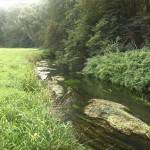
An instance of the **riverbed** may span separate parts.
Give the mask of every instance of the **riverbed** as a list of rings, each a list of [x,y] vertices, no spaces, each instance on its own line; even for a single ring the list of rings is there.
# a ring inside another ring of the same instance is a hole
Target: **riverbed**
[[[95,79],[87,77],[80,75],[69,75],[63,74],[66,80],[62,84],[65,89],[69,86],[76,94],[75,98],[71,104],[68,112],[66,115],[67,120],[72,121],[77,137],[80,142],[88,144],[91,148],[101,150],[105,149],[118,150],[126,149],[148,150],[150,145],[150,140],[146,139],[142,137],[134,135],[126,135],[109,126],[109,124],[103,120],[89,117],[84,114],[84,109],[88,104],[91,99],[105,99],[111,101],[116,102],[125,106],[130,110],[132,110],[132,115],[141,120],[146,124],[150,125],[150,121],[149,117],[150,113],[149,97],[142,97],[142,95],[135,93],[137,92],[132,92],[126,88],[99,81]]]
[[[103,150],[107,149],[112,150],[150,150],[150,137],[145,137],[138,135],[133,134],[127,135],[116,129],[112,127],[109,123],[102,119],[90,117],[84,114],[84,109],[89,103],[90,99],[103,99],[118,103],[123,105],[129,109],[131,114],[135,117],[139,119],[148,125],[150,125],[150,118],[149,120],[150,112],[150,97],[137,93],[126,88],[115,85],[97,80],[91,77],[87,77],[77,73],[72,73],[65,71],[64,72],[62,68],[52,69],[50,74],[50,78],[53,76],[62,76],[66,79],[59,83],[64,89],[65,93],[70,92],[70,94],[64,95],[58,103],[63,108],[61,109],[63,112],[65,121],[71,121],[73,125],[73,132],[79,141],[84,144],[89,146],[92,149],[99,150]],[[57,66],[53,65],[55,66],[50,66],[55,68]]]

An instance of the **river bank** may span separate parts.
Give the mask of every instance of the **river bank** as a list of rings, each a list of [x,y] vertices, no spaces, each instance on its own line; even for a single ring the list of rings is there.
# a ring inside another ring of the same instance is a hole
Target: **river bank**
[[[64,123],[60,120],[55,112],[55,110],[51,96],[47,84],[39,80],[35,74],[34,67],[36,61],[41,59],[40,55],[41,56],[43,52],[36,49],[0,49],[0,71],[1,75],[0,80],[0,149],[9,149],[13,150],[20,149],[24,150],[39,149],[45,150],[49,149],[56,150],[60,149],[81,150],[86,148],[79,144],[72,133],[71,128],[71,124],[68,122]]]
[[[135,90],[140,93],[150,94],[150,58],[150,51],[146,51],[142,50],[136,51],[132,50],[134,51],[128,51],[123,53],[121,52],[111,53],[107,53],[103,56],[97,56],[90,59],[89,59],[83,72],[87,75],[90,75],[102,81],[108,82],[129,88],[131,90]]]

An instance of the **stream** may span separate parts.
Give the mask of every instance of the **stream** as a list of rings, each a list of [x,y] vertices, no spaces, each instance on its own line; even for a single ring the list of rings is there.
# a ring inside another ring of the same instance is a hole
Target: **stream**
[[[89,77],[85,77],[79,74],[73,74],[68,72],[62,71],[64,70],[58,68],[57,70],[53,70],[50,76],[60,75],[66,79],[59,84],[64,87],[65,93],[67,93],[68,89],[71,91],[71,95],[69,97],[65,97],[61,100],[62,104],[62,109],[65,114],[65,121],[71,121],[73,125],[73,130],[75,135],[79,142],[89,146],[92,150],[150,150],[150,138],[144,138],[140,135],[138,136],[133,134],[129,135],[124,134],[109,125],[105,120],[96,118],[91,118],[84,114],[84,109],[88,104],[91,99],[103,99],[111,101],[116,102],[123,105],[132,110],[132,115],[141,120],[146,124],[150,125],[150,118],[149,120],[150,112],[150,97],[143,97],[135,92],[131,92],[129,89],[108,83],[97,80]]]
[[[141,137],[133,136],[129,136],[125,135],[109,126],[105,121],[98,119],[91,118],[85,115],[84,113],[84,109],[87,104],[88,104],[89,100],[94,98],[99,99],[104,99],[108,100],[122,104],[132,110],[134,116],[135,116],[141,120],[149,125],[150,125],[150,118],[149,120],[150,112],[150,105],[148,106],[145,101],[145,104],[143,101],[140,96],[139,96],[135,93],[131,92],[127,89],[122,87],[113,85],[108,83],[104,83],[97,80],[92,79],[84,77],[81,77],[77,75],[69,75],[63,74],[66,80],[62,83],[63,86],[66,90],[68,86],[72,88],[75,93],[77,94],[76,99],[72,101],[68,108],[69,110],[66,114],[66,119],[72,122],[74,126],[77,137],[81,143],[85,143],[94,149],[100,150],[109,149],[114,150],[133,149],[142,150],[146,150],[150,149],[150,140],[145,140]],[[145,99],[146,102],[149,99]]]

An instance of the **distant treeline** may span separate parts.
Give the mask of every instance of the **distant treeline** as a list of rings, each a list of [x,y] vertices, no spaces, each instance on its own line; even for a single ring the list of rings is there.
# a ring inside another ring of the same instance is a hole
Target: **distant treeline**
[[[36,6],[28,5],[23,7],[21,6],[17,6],[8,10],[0,10],[0,46],[7,47],[43,47],[48,49],[50,57],[57,60],[57,62],[66,65],[69,69],[75,68],[78,70],[82,69],[85,61],[90,57],[97,55],[97,54],[102,55],[107,52],[113,52],[120,51],[124,52],[128,50],[135,49],[140,49],[144,47],[150,47],[150,0],[46,0],[41,2],[41,4]]]

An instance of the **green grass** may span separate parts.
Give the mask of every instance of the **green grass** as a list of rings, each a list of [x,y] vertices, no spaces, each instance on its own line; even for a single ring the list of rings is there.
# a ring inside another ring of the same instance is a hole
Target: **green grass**
[[[150,51],[146,50],[148,51],[140,50],[142,51],[131,51],[123,53],[120,52],[116,53],[105,54],[104,56],[97,56],[88,60],[87,65],[84,69],[84,73],[87,74],[93,75],[95,77],[104,81],[110,81],[113,83],[114,83],[142,92],[142,91],[150,93]]]
[[[40,59],[41,51],[34,49],[0,49],[0,150],[59,150],[79,150],[85,149],[79,144],[78,144],[70,129],[70,123],[63,123],[58,120],[54,113],[53,103],[49,96],[49,92],[47,88],[46,84],[42,83],[36,76],[34,72],[34,65],[36,60]]]

